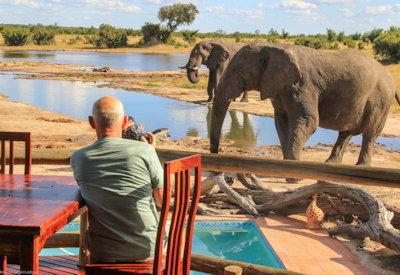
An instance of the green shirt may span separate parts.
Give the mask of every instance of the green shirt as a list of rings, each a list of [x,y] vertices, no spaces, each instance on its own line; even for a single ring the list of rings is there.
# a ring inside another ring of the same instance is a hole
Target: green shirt
[[[76,151],[71,158],[71,164],[75,178],[80,186],[81,194],[89,209],[89,220],[88,243],[91,254],[97,259],[103,261],[137,261],[153,257],[158,226],[157,215],[152,195],[153,188],[163,188],[163,170],[153,146],[142,142],[119,138],[107,137],[89,146]]]

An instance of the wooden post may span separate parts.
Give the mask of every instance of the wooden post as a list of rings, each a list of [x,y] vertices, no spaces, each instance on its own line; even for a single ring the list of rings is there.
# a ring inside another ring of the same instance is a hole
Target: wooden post
[[[1,256],[0,257],[0,274],[7,274],[7,256],[3,256],[5,255]]]
[[[224,275],[241,275],[243,274],[243,270],[242,268],[238,266],[231,265],[226,267],[225,267],[224,271]]]
[[[89,263],[90,256],[87,247],[86,235],[88,228],[88,213],[86,210],[80,217],[80,227],[79,248],[79,268],[83,268],[85,265]]]

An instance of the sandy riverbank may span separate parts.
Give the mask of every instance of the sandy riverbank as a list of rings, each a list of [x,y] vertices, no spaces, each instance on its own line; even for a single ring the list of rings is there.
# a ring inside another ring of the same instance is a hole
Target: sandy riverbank
[[[183,101],[202,104],[206,104],[207,95],[206,91],[207,81],[207,73],[203,71],[200,82],[196,84],[191,84],[187,79],[184,71],[146,71],[136,72],[120,70],[112,70],[107,73],[90,72],[89,67],[85,67],[89,70],[81,70],[85,65],[73,64],[75,65],[53,64],[38,62],[0,62],[0,71],[7,72],[23,72],[28,74],[17,76],[22,78],[37,79],[60,80],[72,81],[101,82],[100,86],[115,88],[121,88],[126,90],[143,92]],[[263,116],[273,116],[273,109],[269,100],[260,100],[258,92],[250,92],[249,103],[236,102],[232,102],[229,108],[232,110],[236,110]],[[395,102],[381,135],[391,137],[400,136],[400,109]]]

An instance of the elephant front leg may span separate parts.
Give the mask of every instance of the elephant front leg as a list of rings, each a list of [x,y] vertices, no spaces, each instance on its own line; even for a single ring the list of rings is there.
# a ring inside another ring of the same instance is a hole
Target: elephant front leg
[[[375,143],[377,136],[372,136],[367,134],[363,134],[362,146],[357,164],[358,165],[362,165],[369,166],[371,163],[371,146]]]
[[[348,144],[351,139],[351,134],[348,132],[342,132],[344,131],[340,132],[337,140],[333,148],[329,157],[326,161],[326,162],[331,163],[341,163],[342,161],[345,150]]]
[[[241,102],[249,102],[248,97],[248,93],[246,90],[246,93],[245,91],[241,100]]]
[[[286,159],[287,153],[287,147],[289,132],[289,124],[288,119],[286,114],[282,114],[274,112],[276,113],[274,114],[275,120],[275,125],[279,139],[281,146],[282,153],[285,159]]]
[[[286,150],[284,150],[284,159],[293,160],[300,160],[300,153],[309,137],[314,133],[318,126],[318,118],[307,117],[305,118],[300,118],[295,120],[290,123],[287,145]],[[301,179],[290,178],[286,178],[286,182],[291,183],[296,183]]]
[[[216,89],[217,84],[216,81],[216,73],[214,71],[210,71],[208,83],[207,89],[208,97],[207,102],[212,102],[214,97],[214,93]]]
[[[314,133],[318,126],[318,117],[306,116],[308,117],[303,117],[297,118],[289,122],[290,127],[289,128],[289,135],[287,147],[287,154],[284,159],[299,160],[300,158],[300,153],[309,137]]]

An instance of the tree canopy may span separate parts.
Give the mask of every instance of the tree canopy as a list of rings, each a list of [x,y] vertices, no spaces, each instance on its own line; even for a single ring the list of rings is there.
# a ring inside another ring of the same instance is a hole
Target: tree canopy
[[[194,4],[185,4],[177,3],[172,5],[161,7],[158,14],[158,18],[162,23],[166,23],[169,33],[175,32],[179,25],[191,24],[194,21],[196,16],[199,12],[197,8]]]

